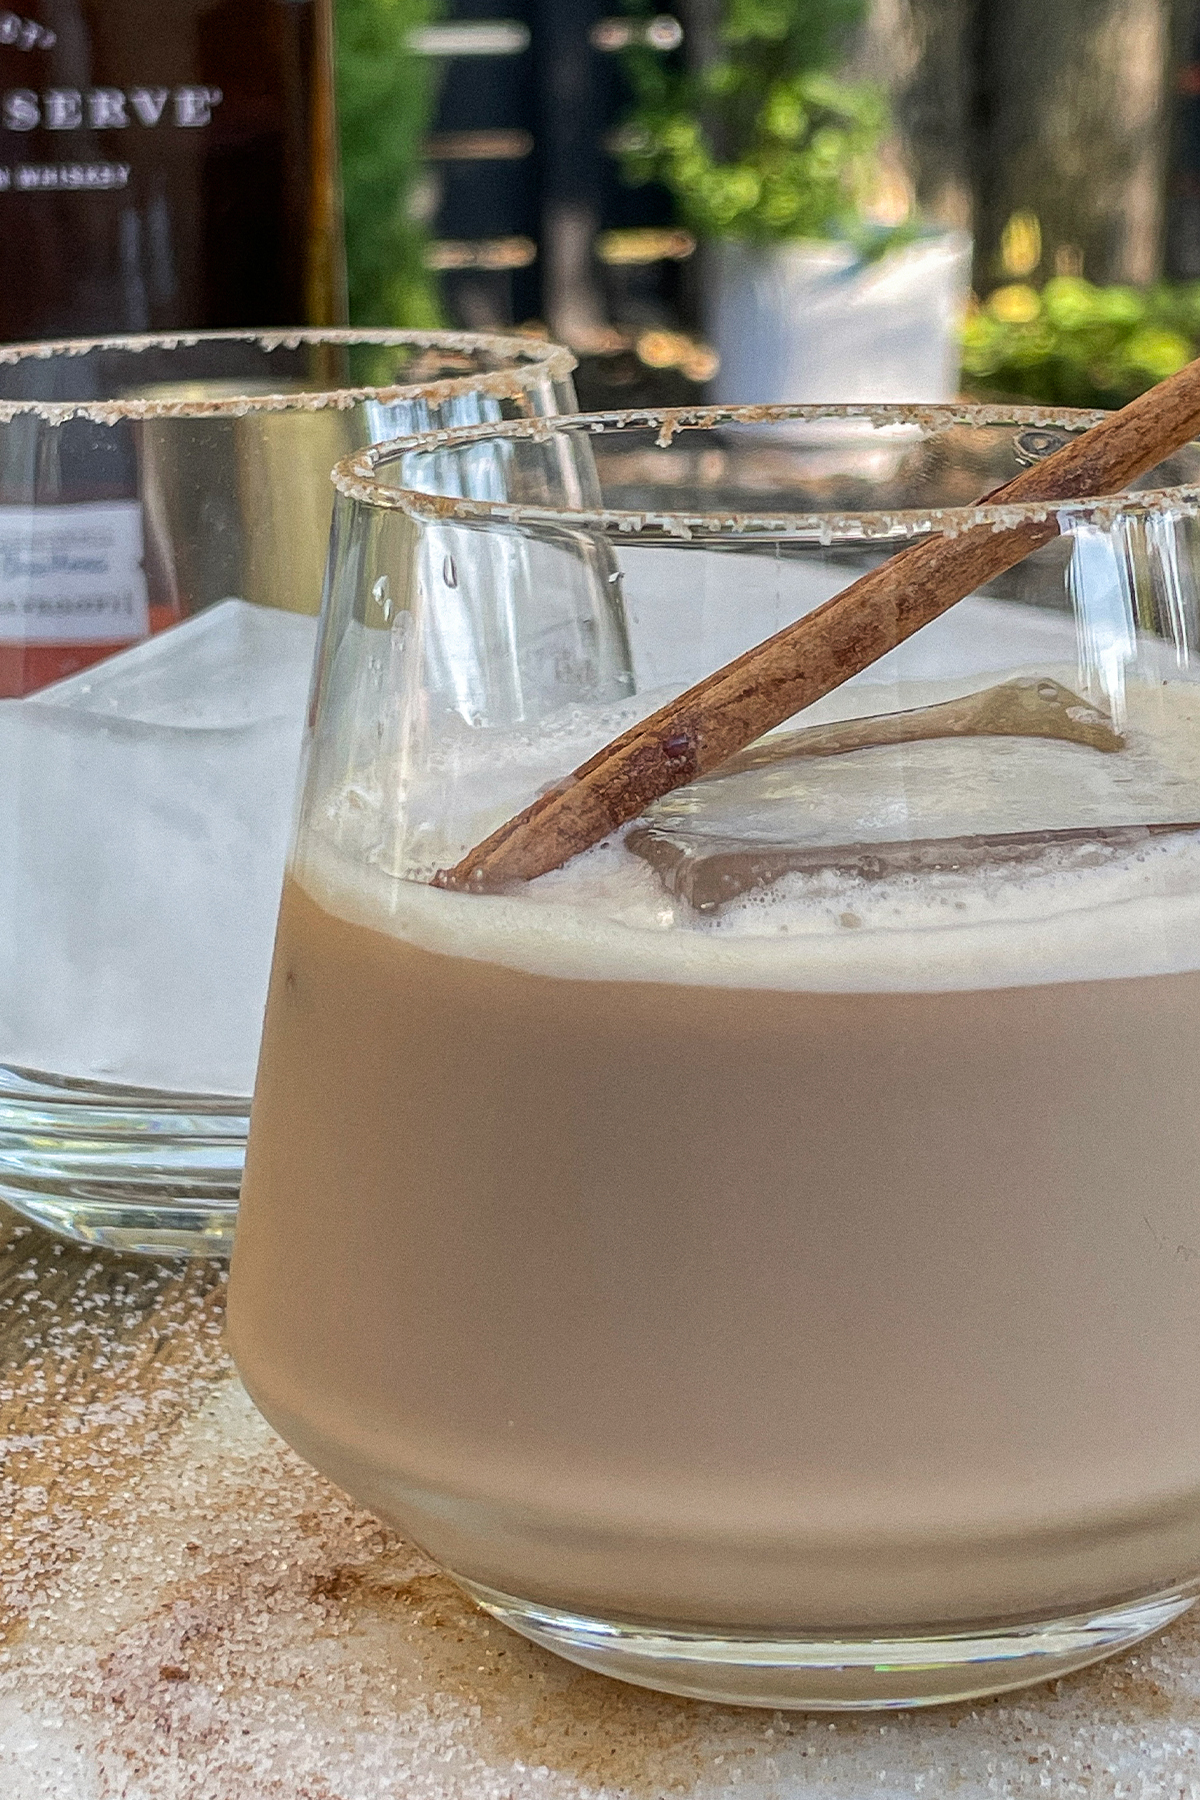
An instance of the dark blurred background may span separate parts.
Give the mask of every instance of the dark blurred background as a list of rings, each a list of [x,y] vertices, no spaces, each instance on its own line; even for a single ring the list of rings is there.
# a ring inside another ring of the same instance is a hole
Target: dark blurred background
[[[699,397],[714,365],[702,324],[703,247],[660,182],[631,185],[620,156],[632,105],[630,52],[640,46],[673,68],[700,67],[739,6],[729,0],[682,0],[663,10],[586,0],[340,0],[341,75],[353,311],[363,322],[430,323],[549,332],[584,355],[580,394],[587,405]],[[844,73],[878,85],[889,101],[892,119],[879,155],[891,219],[964,227],[974,234],[974,304],[967,322],[963,386],[976,391],[1101,403],[1118,401],[1180,363],[1200,340],[1200,0],[865,0],[860,7],[829,0],[845,20]],[[392,85],[374,57],[375,111],[361,118],[362,45],[388,44]],[[387,207],[400,212],[385,253],[376,244]],[[368,204],[355,198],[364,162],[374,183]]]

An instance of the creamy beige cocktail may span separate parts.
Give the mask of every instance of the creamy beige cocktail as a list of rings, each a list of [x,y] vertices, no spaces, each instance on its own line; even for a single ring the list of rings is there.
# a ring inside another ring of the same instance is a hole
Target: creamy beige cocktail
[[[784,1634],[874,1634],[1070,1615],[1170,1588],[1200,1573],[1200,1111],[1200,841],[1187,831],[1097,856],[1053,845],[1016,867],[862,883],[839,876],[788,879],[704,917],[666,893],[653,871],[616,841],[525,889],[494,897],[444,893],[347,859],[314,829],[302,842],[281,915],[231,1298],[234,1351],[253,1396],[294,1445],[459,1575],[488,1589],[596,1617]],[[1130,716],[1134,749],[1175,767],[1192,713],[1187,688]],[[1020,753],[1089,768],[1087,750],[1041,746]]]
[[[1147,477],[1154,491],[1062,506],[975,504],[1088,420],[958,408],[593,415],[452,433],[383,447],[342,464],[303,798],[281,917],[231,1289],[232,1344],[251,1393],[293,1445],[437,1557],[496,1618],[591,1668],[688,1695],[790,1707],[892,1706],[993,1692],[1076,1668],[1169,1623],[1200,1588],[1200,1130],[1200,600],[1193,447]],[[896,584],[874,582],[878,614],[829,661],[823,627],[790,628],[898,548],[979,527],[1035,552],[919,630]],[[537,815],[545,840],[499,892],[432,885],[539,796],[559,792]],[[651,714],[667,725],[631,739],[613,784],[571,774]],[[773,733],[732,763],[719,756],[766,727]]]

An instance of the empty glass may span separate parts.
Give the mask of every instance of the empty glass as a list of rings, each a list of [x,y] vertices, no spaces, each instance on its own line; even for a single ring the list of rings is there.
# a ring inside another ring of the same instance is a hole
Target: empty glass
[[[0,348],[0,1198],[53,1229],[116,1246],[214,1252],[230,1243],[332,507],[331,466],[340,455],[396,431],[541,415],[573,404],[570,355],[544,343],[453,334],[292,330]]]
[[[773,1706],[898,1706],[977,1695],[1064,1673],[1163,1626],[1190,1604],[1200,1576],[1200,1353],[1193,1268],[1200,1253],[1200,1114],[1200,647],[1196,581],[1200,448],[1189,447],[1120,499],[1063,505],[1053,541],[758,744],[542,877],[482,893],[432,881],[626,726],[929,532],[1032,516],[976,502],[1088,418],[999,408],[596,415],[518,423],[376,448],[344,462],[299,816],[277,942],[229,1298],[232,1347],[251,1394],[284,1436],[345,1489],[423,1546],[494,1616],[590,1668],[682,1694]],[[601,503],[556,504],[556,470],[581,442],[593,450]],[[494,475],[496,498],[431,498],[454,464]],[[597,603],[600,586],[621,591],[629,657]]]

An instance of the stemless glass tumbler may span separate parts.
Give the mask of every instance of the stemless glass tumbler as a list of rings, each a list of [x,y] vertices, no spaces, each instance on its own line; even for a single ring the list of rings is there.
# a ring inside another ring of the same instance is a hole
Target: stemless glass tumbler
[[[420,1543],[495,1617],[588,1667],[681,1694],[775,1706],[898,1706],[981,1694],[1066,1672],[1163,1626],[1192,1602],[1200,1575],[1200,1335],[1197,1324],[1200,1008],[1200,649],[1196,570],[1199,449],[1191,446],[1120,498],[1063,505],[1053,541],[797,718],[540,879],[463,892],[432,879],[622,729],[931,530],[1017,520],[979,498],[1090,419],[1015,409],[895,409],[605,415],[517,423],[376,448],[344,462],[299,818],[277,940],[229,1299],[232,1347],[252,1396],[285,1437],[344,1488]],[[578,624],[596,584],[621,590],[631,661]],[[557,470],[579,441],[593,449],[601,504],[560,505]],[[453,466],[504,470],[504,497],[444,499]]]
[[[350,450],[398,432],[551,413],[574,404],[569,353],[531,340],[425,333],[298,330],[109,340],[0,349],[0,1195],[27,1216],[78,1237],[129,1248],[220,1251],[231,1239],[332,507],[331,465]]]

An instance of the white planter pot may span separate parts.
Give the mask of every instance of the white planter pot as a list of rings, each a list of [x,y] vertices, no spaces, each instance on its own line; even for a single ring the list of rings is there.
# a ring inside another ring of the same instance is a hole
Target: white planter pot
[[[971,238],[962,231],[931,234],[864,265],[849,244],[809,240],[762,247],[735,240],[715,242],[706,248],[707,335],[721,358],[713,394],[718,403],[935,402],[952,398],[957,391],[960,359],[959,332],[970,284]]]

